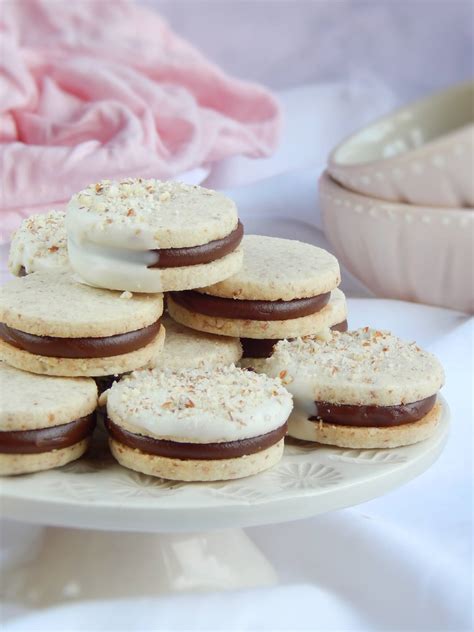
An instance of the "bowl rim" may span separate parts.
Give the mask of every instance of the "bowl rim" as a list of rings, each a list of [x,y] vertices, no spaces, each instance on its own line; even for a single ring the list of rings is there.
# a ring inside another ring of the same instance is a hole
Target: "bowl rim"
[[[466,99],[471,92],[474,100],[474,80],[468,80],[463,82],[413,101],[382,116],[347,136],[333,148],[328,157],[328,169],[334,171],[351,171],[375,167],[382,168],[386,165],[389,167],[403,160],[408,156],[414,157],[432,149],[458,135],[470,130],[474,131],[474,120],[433,138],[418,147],[404,151],[393,156],[381,157],[375,159],[350,163],[344,163],[337,160],[336,156],[341,149],[352,142],[361,135],[366,133],[371,129],[382,124],[401,117],[405,114],[418,110],[422,110],[426,105],[432,102],[433,104],[446,98],[453,97],[458,93],[467,93]]]
[[[451,216],[456,215],[460,217],[474,217],[474,207],[456,207],[458,208],[421,205],[400,202],[388,201],[383,199],[362,194],[346,188],[331,176],[331,173],[326,169],[321,174],[318,180],[318,198],[322,193],[321,185],[332,187],[337,191],[344,196],[359,199],[361,203],[367,206],[371,204],[377,204],[384,207],[386,210],[391,209],[398,212],[423,213],[426,214],[431,212],[440,215],[448,212]]]

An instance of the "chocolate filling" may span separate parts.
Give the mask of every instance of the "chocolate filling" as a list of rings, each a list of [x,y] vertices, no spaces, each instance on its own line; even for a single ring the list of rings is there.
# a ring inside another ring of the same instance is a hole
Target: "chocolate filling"
[[[50,357],[86,359],[87,358],[100,358],[114,356],[132,352],[145,346],[154,340],[160,329],[160,320],[144,328],[124,333],[106,337],[66,338],[33,335],[10,327],[0,322],[0,339],[17,348],[33,354]]]
[[[309,421],[322,421],[329,424],[349,426],[368,427],[388,427],[402,425],[420,420],[432,409],[436,401],[437,395],[435,394],[427,398],[411,403],[389,406],[365,406],[338,404],[315,401],[316,412],[315,416],[309,417]]]
[[[242,345],[243,353],[242,358],[267,358],[271,356],[273,352],[274,346],[278,343],[280,339],[261,339],[241,338],[240,341]]]
[[[64,424],[40,429],[21,431],[6,431],[0,432],[0,453],[7,454],[36,454],[66,448],[79,442],[91,435],[94,429],[95,423],[95,416],[91,414],[77,420]]]
[[[124,374],[119,375],[112,375],[97,377],[93,378],[96,383],[99,395],[110,389],[115,382],[119,381]]]
[[[307,316],[319,311],[329,302],[331,292],[316,296],[288,301],[279,300],[275,301],[245,300],[218,297],[190,290],[177,293],[171,292],[173,301],[191,311],[211,316],[226,318],[265,321],[285,320]]]
[[[181,248],[157,249],[148,252],[156,253],[157,257],[156,262],[147,266],[149,268],[168,268],[206,264],[221,258],[234,251],[238,246],[243,238],[244,230],[243,226],[239,220],[235,230],[228,235],[221,239],[215,240],[208,243],[197,246]]]
[[[285,436],[287,429],[286,423],[282,426],[266,434],[236,441],[213,443],[186,443],[157,439],[129,432],[107,418],[106,426],[111,438],[133,449],[137,449],[145,453],[163,457],[184,460],[218,460],[236,458],[257,453],[274,445]]]
[[[274,347],[281,339],[269,339],[265,338],[261,339],[243,338],[240,339],[243,350],[243,358],[267,358],[272,355]],[[343,321],[329,328],[334,331],[339,331],[343,332],[348,330],[348,320]],[[287,340],[292,340],[295,338],[290,338]]]
[[[332,331],[344,332],[348,331],[348,322],[349,321],[345,320],[330,327]]]

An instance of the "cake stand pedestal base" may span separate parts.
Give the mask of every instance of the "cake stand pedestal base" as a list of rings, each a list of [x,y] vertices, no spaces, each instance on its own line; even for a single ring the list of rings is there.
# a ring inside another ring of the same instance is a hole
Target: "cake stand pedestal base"
[[[125,598],[153,596],[174,591],[206,591],[248,588],[276,584],[277,578],[275,570],[242,529],[232,529],[202,533],[150,534],[99,531],[46,527],[28,562],[4,572],[2,598],[28,608],[42,608],[62,604],[66,601]]]

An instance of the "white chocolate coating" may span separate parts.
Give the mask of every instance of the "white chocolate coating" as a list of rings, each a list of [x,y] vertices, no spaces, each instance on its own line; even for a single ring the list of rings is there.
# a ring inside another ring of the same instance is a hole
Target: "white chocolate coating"
[[[136,371],[115,383],[107,393],[107,414],[112,421],[132,432],[161,439],[167,439],[179,442],[206,443],[241,440],[265,434],[282,426],[286,421],[292,409],[292,396],[282,387],[280,381],[230,366],[210,369],[161,370],[157,369]]]
[[[341,404],[389,406],[418,401],[438,392],[444,381],[443,367],[433,355],[419,348],[416,344],[403,341],[389,333],[367,328],[343,333],[334,332],[328,341],[324,341],[309,337],[282,341],[276,344],[272,357],[266,362],[266,373],[271,376],[279,376],[289,391],[293,394],[296,406],[306,411],[309,416],[314,414],[314,401],[324,401]]]
[[[220,280],[234,273],[241,266],[242,258],[242,250],[238,248],[227,255],[206,264],[168,268],[147,268],[153,256],[147,252],[138,252],[130,250],[103,248],[94,244],[84,243],[80,248],[70,238],[68,242],[69,255],[71,264],[83,281],[95,287],[114,290],[124,290],[139,293],[157,293],[193,289],[201,286],[210,280]]]
[[[33,272],[44,270],[66,270],[70,268],[67,249],[67,239],[65,223],[65,212],[52,210],[45,214],[35,214],[25,219],[13,236],[9,252],[8,267],[12,275],[19,276],[22,267],[28,275]]]

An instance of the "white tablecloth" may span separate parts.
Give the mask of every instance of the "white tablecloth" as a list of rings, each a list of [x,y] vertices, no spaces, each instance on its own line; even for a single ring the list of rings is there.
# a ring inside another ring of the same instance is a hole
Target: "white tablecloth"
[[[444,393],[452,411],[452,428],[448,445],[438,462],[429,471],[407,485],[383,497],[357,507],[303,521],[248,529],[247,533],[270,560],[280,575],[277,587],[216,593],[180,594],[151,598],[69,603],[42,611],[26,612],[22,604],[3,604],[4,630],[362,630],[444,630],[452,632],[471,629],[472,465],[472,428],[473,320],[451,311],[384,300],[353,298],[349,302],[351,328],[368,324],[391,329],[398,335],[416,340],[439,356],[448,376]],[[249,231],[268,232],[324,244],[315,208],[316,176],[331,145],[348,130],[347,117],[350,112],[352,128],[393,104],[390,94],[374,85],[368,93],[356,85],[310,88],[286,94],[288,125],[281,152],[271,161],[253,163],[237,158],[213,171],[208,181],[214,186],[231,187]],[[24,558],[27,545],[37,536],[37,528],[4,521],[2,531],[0,566],[12,565]],[[343,287],[350,296],[366,297],[370,295],[361,285],[346,275]],[[130,574],[140,572],[139,560]]]

